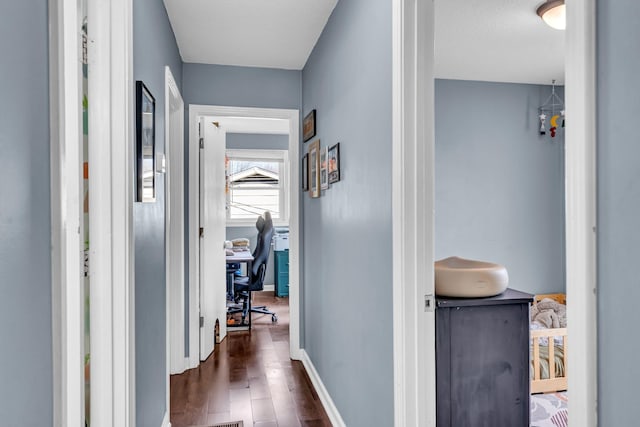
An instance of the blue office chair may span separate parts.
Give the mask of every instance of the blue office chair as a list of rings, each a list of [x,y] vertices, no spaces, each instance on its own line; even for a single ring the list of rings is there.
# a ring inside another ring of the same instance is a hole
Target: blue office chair
[[[268,211],[259,217],[256,223],[258,234],[256,247],[253,253],[254,261],[253,259],[252,267],[247,276],[234,278],[234,289],[237,297],[243,300],[242,315],[242,323],[244,324],[246,317],[249,312],[253,312],[263,314],[271,314],[273,323],[277,321],[277,316],[275,312],[268,310],[266,306],[261,306],[251,307],[251,292],[264,290],[264,281],[271,249],[271,244],[274,231],[271,215]]]

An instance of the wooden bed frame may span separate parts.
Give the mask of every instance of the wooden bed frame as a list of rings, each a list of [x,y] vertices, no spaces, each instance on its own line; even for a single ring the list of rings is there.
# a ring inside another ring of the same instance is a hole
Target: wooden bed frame
[[[532,358],[534,374],[531,383],[531,393],[545,393],[566,390],[568,382],[567,377],[568,368],[567,363],[567,328],[552,328],[554,329],[530,330],[530,337],[533,343],[532,350]],[[564,372],[564,376],[556,377],[555,372],[555,362],[554,349],[555,337],[562,337],[562,345],[564,352],[563,356]],[[540,343],[539,339],[544,337],[547,338],[547,343],[549,371],[549,379],[541,379],[540,358]],[[562,304],[566,305],[566,298],[565,294],[543,294],[535,296],[534,304],[545,298],[550,298]]]

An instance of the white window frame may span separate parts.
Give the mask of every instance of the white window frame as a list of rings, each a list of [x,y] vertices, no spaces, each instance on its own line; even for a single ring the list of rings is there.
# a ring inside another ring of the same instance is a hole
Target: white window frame
[[[273,223],[277,226],[287,226],[289,223],[289,211],[290,197],[288,189],[289,187],[289,178],[288,174],[289,166],[288,150],[264,149],[227,149],[226,154],[229,159],[243,159],[261,161],[267,161],[272,160],[283,161],[279,179],[280,203],[280,218],[274,218]],[[243,227],[255,225],[255,219],[235,219],[229,218],[229,212],[227,212],[227,221],[226,225],[229,227]]]

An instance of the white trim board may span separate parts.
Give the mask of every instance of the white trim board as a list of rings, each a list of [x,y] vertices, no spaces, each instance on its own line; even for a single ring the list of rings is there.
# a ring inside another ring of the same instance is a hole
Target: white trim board
[[[88,1],[88,31],[89,91],[92,101],[89,110],[89,163],[91,167],[91,178],[89,182],[90,225],[91,323],[91,417],[93,427],[114,426],[135,426],[135,297],[133,229],[133,199],[134,183],[133,136],[134,100],[133,91],[132,0],[112,0],[108,2]]]
[[[171,427],[169,412],[168,410],[166,411],[164,415],[161,427]]]
[[[423,426],[428,427],[435,426],[436,391],[435,386],[435,313],[424,309],[425,297],[434,293],[434,202],[435,198],[434,175],[434,76],[433,72],[434,44],[434,2],[418,2],[410,0],[394,0],[392,8],[393,83],[392,154],[393,303],[394,403],[394,424],[398,427]]]
[[[303,364],[311,381],[331,422],[333,427],[345,427],[346,425],[326,388],[306,351],[303,348],[300,352],[300,360]]]
[[[49,65],[51,163],[51,222],[52,314],[53,414],[53,426],[84,425],[84,289],[81,276],[83,247],[79,232],[81,222],[82,140],[81,110],[82,86],[80,52],[81,7],[78,3],[59,0],[49,0]]]
[[[568,354],[568,363],[571,368],[568,387],[571,394],[569,405],[572,426],[596,427],[597,423],[597,314],[596,193],[596,55],[595,0],[567,0],[566,65],[565,101],[567,113],[567,125],[565,141],[565,174],[566,282],[568,327],[571,350]]]
[[[184,209],[185,205],[184,188],[184,103],[177,85],[169,67],[165,65],[165,150],[166,160],[165,183],[165,219],[166,313],[166,409],[170,408],[170,374],[175,373],[182,373],[186,368],[185,362],[184,281]],[[163,425],[169,425],[168,411]]]
[[[279,119],[288,120],[289,147],[289,201],[290,257],[290,286],[289,290],[290,314],[290,358],[300,360],[300,326],[299,317],[300,295],[299,291],[300,279],[299,258],[300,238],[299,205],[300,189],[299,166],[299,110],[201,105],[189,105],[189,149],[187,154],[189,158],[189,232],[188,236],[189,246],[189,350],[190,368],[198,367],[199,361],[199,313],[192,308],[199,307],[198,293],[199,273],[198,246],[199,208],[198,204],[199,190],[198,186],[199,180],[198,173],[199,167],[198,117],[204,116]]]

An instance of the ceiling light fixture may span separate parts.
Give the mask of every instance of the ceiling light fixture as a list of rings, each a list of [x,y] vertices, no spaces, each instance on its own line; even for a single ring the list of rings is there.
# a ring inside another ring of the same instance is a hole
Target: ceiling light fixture
[[[547,0],[537,8],[537,14],[544,20],[546,24],[555,29],[561,30],[565,30],[566,26],[566,19],[565,0]]]

